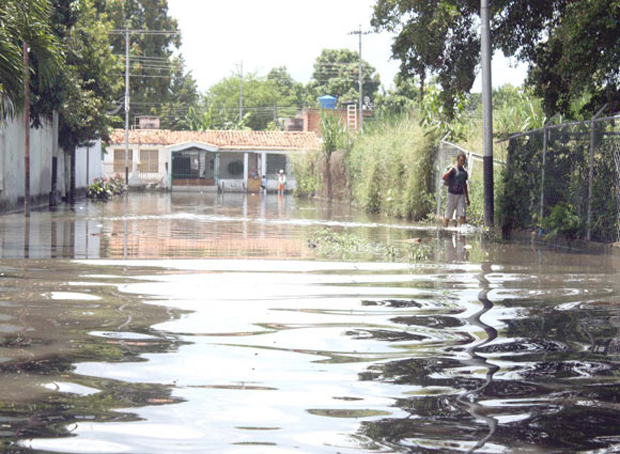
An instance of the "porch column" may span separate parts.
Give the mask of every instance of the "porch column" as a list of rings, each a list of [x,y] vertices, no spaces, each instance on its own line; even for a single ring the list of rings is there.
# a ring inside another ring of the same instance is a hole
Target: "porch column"
[[[214,167],[214,177],[216,188],[218,188],[219,190],[220,176],[220,154],[219,152],[215,152]]]
[[[246,151],[244,154],[244,164],[243,168],[244,184],[246,191],[248,190],[248,183],[249,155]]]
[[[267,156],[265,152],[262,152],[261,155],[261,161],[262,173],[261,178],[262,176],[263,175],[267,175]]]

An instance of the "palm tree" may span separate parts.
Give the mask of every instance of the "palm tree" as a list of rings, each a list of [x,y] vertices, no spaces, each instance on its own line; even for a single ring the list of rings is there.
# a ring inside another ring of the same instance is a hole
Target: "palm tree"
[[[35,73],[43,85],[49,85],[55,76],[59,73],[63,58],[61,47],[51,29],[51,6],[48,0],[0,0],[0,119],[15,115],[16,106],[21,106],[24,97],[23,82],[22,45],[26,42],[36,63],[36,68],[29,68],[30,73]]]

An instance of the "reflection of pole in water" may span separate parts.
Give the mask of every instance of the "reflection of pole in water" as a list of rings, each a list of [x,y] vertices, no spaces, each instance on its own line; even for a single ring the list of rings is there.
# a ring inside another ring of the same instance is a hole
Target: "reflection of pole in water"
[[[260,236],[261,238],[265,238],[266,234],[266,226],[267,198],[266,191],[265,189],[265,193],[261,195],[260,208],[260,216],[264,221],[261,225]]]
[[[472,325],[482,328],[487,333],[487,339],[468,348],[467,353],[471,356],[471,360],[465,362],[466,364],[477,367],[483,367],[487,368],[487,372],[485,382],[479,387],[473,390],[464,392],[458,396],[457,400],[466,407],[469,413],[475,418],[484,421],[489,428],[489,433],[483,438],[471,449],[467,452],[471,453],[484,446],[489,439],[493,436],[497,428],[498,421],[494,417],[485,416],[482,412],[483,407],[475,401],[478,397],[492,382],[494,374],[499,370],[499,367],[489,362],[483,357],[477,354],[477,350],[481,347],[495,340],[498,336],[497,330],[481,321],[481,316],[493,308],[493,303],[488,299],[488,295],[490,288],[486,275],[492,272],[491,263],[483,263],[480,278],[480,282],[482,289],[478,296],[479,301],[484,305],[481,310],[466,319]]]
[[[56,221],[52,220],[50,226],[50,258],[54,259],[57,258],[57,240],[58,242],[57,233],[57,225]]]
[[[31,256],[29,254],[30,244],[30,214],[28,213],[24,218],[24,258],[27,259]]]
[[[124,259],[128,259],[128,239],[127,224],[127,220],[124,220],[124,236],[123,251],[123,255]]]
[[[127,225],[127,221],[125,218],[123,222],[124,226],[123,247],[123,258],[127,260],[128,252],[128,238]],[[125,216],[128,211],[127,207],[128,203],[128,196],[126,195],[124,199],[125,211],[124,209],[125,214]]]
[[[467,258],[466,241],[465,236],[459,235],[453,232],[451,235],[445,238],[445,262],[449,263],[456,262],[466,262]]]
[[[242,203],[242,212],[243,220],[242,224],[243,236],[244,239],[247,239],[248,235],[248,195],[246,192],[243,196]]]

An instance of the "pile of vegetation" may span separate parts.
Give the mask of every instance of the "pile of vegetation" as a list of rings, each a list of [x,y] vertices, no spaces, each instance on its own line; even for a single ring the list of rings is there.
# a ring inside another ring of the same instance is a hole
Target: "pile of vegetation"
[[[128,189],[123,178],[122,178],[117,174],[110,178],[97,178],[93,179],[93,183],[87,188],[87,197],[93,200],[107,200],[111,198],[122,194]]]
[[[353,260],[364,259],[385,260],[393,262],[405,262],[412,263],[430,260],[433,252],[431,246],[422,242],[389,244],[381,242],[374,242],[346,232],[336,232],[327,228],[316,232],[308,240],[308,246],[316,250],[319,256],[332,259]]]

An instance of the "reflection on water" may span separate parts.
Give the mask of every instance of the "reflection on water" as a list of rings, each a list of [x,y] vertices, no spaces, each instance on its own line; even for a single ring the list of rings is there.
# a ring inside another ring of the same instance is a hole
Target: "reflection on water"
[[[55,212],[35,212],[30,219],[19,214],[4,216],[0,228],[1,258],[159,258],[163,257],[186,258],[205,257],[310,258],[315,256],[306,246],[309,231],[318,226],[340,228],[356,228],[371,236],[376,233],[383,234],[387,230],[390,237],[402,239],[410,237],[410,232],[420,231],[415,236],[432,234],[434,229],[426,227],[422,228],[395,221],[387,224],[385,217],[377,221],[343,206],[329,206],[297,202],[290,196],[283,197],[237,194],[156,194],[144,193],[116,199],[110,202],[83,202],[72,209],[60,209]]]
[[[19,216],[4,217],[0,225],[3,257],[0,269],[0,452],[118,453],[269,452],[537,453],[620,452],[620,377],[620,293],[619,264],[612,257],[533,250],[526,245],[489,245],[477,237],[369,218],[349,208],[298,203],[292,199],[190,194],[134,195],[108,204],[84,204],[68,212],[34,213],[29,224]],[[434,245],[435,259],[422,264],[317,261],[304,240],[327,225],[388,243],[416,237]]]

